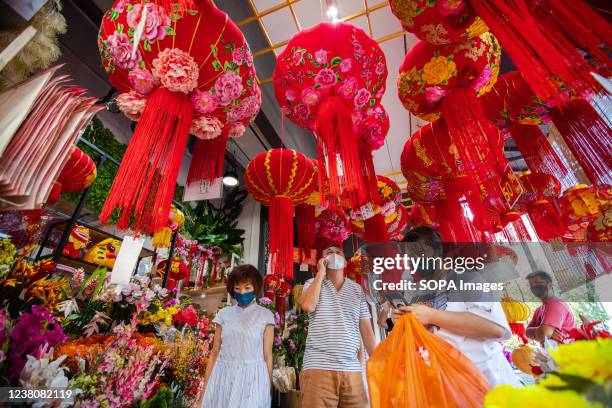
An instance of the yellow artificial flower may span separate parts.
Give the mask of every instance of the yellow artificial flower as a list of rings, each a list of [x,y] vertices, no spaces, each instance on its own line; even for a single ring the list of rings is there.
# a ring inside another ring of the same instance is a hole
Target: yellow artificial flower
[[[419,81],[420,77],[417,71],[416,67],[412,67],[410,70],[402,72],[399,74],[397,82],[398,86],[399,94],[402,100],[404,100],[406,95],[411,95],[413,94],[412,90],[414,82]]]
[[[553,391],[541,386],[531,386],[519,388],[515,388],[509,385],[502,385],[496,387],[485,395],[484,408],[504,408],[527,407],[550,408],[593,408],[600,407],[600,404],[592,404],[585,399],[579,394],[571,390],[557,391]]]
[[[440,84],[449,80],[452,76],[456,75],[456,65],[452,59],[450,60],[445,56],[438,56],[436,57],[432,57],[430,61],[424,65],[423,69],[424,71],[422,77],[425,82],[432,85]]]
[[[607,379],[612,378],[612,339],[600,339],[591,341],[577,341],[573,343],[560,345],[558,349],[550,352],[552,358],[558,366],[557,371],[562,374],[566,374],[584,377],[596,382],[602,383]]]
[[[474,21],[466,30],[466,31],[464,35],[468,38],[473,38],[481,35],[489,30],[488,26],[485,24],[483,20],[478,17],[476,17]]]

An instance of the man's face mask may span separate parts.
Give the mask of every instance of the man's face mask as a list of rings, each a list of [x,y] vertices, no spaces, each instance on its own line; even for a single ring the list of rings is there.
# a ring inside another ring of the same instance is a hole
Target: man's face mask
[[[536,284],[529,287],[531,291],[536,297],[541,298],[545,296],[547,294],[548,290],[548,285],[546,284]]]
[[[336,270],[345,268],[346,261],[344,257],[338,254],[329,254],[324,258],[327,262],[327,268]]]

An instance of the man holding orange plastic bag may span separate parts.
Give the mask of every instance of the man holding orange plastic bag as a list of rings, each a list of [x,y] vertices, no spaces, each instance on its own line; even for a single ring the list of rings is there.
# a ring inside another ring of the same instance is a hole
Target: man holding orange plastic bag
[[[439,291],[435,297],[436,301],[429,305],[419,303],[400,307],[392,312],[395,321],[403,315],[409,314],[422,324],[430,328],[434,334],[445,340],[467,357],[482,373],[491,385],[509,384],[515,386],[521,386],[520,381],[503,354],[503,349],[500,342],[509,339],[511,335],[507,321],[499,302],[489,301],[463,301],[466,297],[472,300],[487,300],[483,294],[474,296],[458,291]],[[427,256],[433,257],[444,256],[441,239],[437,231],[428,227],[418,227],[408,233],[403,241],[413,243]],[[457,279],[457,273],[443,269],[431,270],[421,270],[416,272],[421,278],[427,280],[444,280]],[[464,273],[460,279],[475,281],[481,276],[477,273]]]

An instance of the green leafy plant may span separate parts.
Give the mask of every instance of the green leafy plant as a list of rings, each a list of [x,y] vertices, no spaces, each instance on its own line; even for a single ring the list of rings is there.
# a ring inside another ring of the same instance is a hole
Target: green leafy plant
[[[233,253],[242,254],[245,231],[237,228],[238,224],[238,220],[243,208],[242,202],[247,198],[247,192],[244,190],[237,190],[231,192],[226,195],[220,208],[216,208],[209,202],[200,202],[194,209],[188,206],[184,209],[186,221],[185,220],[184,228],[191,237],[206,246],[218,246],[224,254],[229,255]]]

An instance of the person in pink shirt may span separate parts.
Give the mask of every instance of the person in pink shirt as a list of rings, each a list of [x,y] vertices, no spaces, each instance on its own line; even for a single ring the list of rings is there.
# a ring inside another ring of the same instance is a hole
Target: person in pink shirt
[[[541,271],[537,271],[529,274],[527,277],[532,293],[544,303],[535,310],[534,314],[526,330],[526,337],[539,341],[543,343],[545,338],[551,338],[561,343],[571,329],[575,327],[575,320],[571,311],[567,303],[556,297],[553,290],[552,279],[548,273]]]

